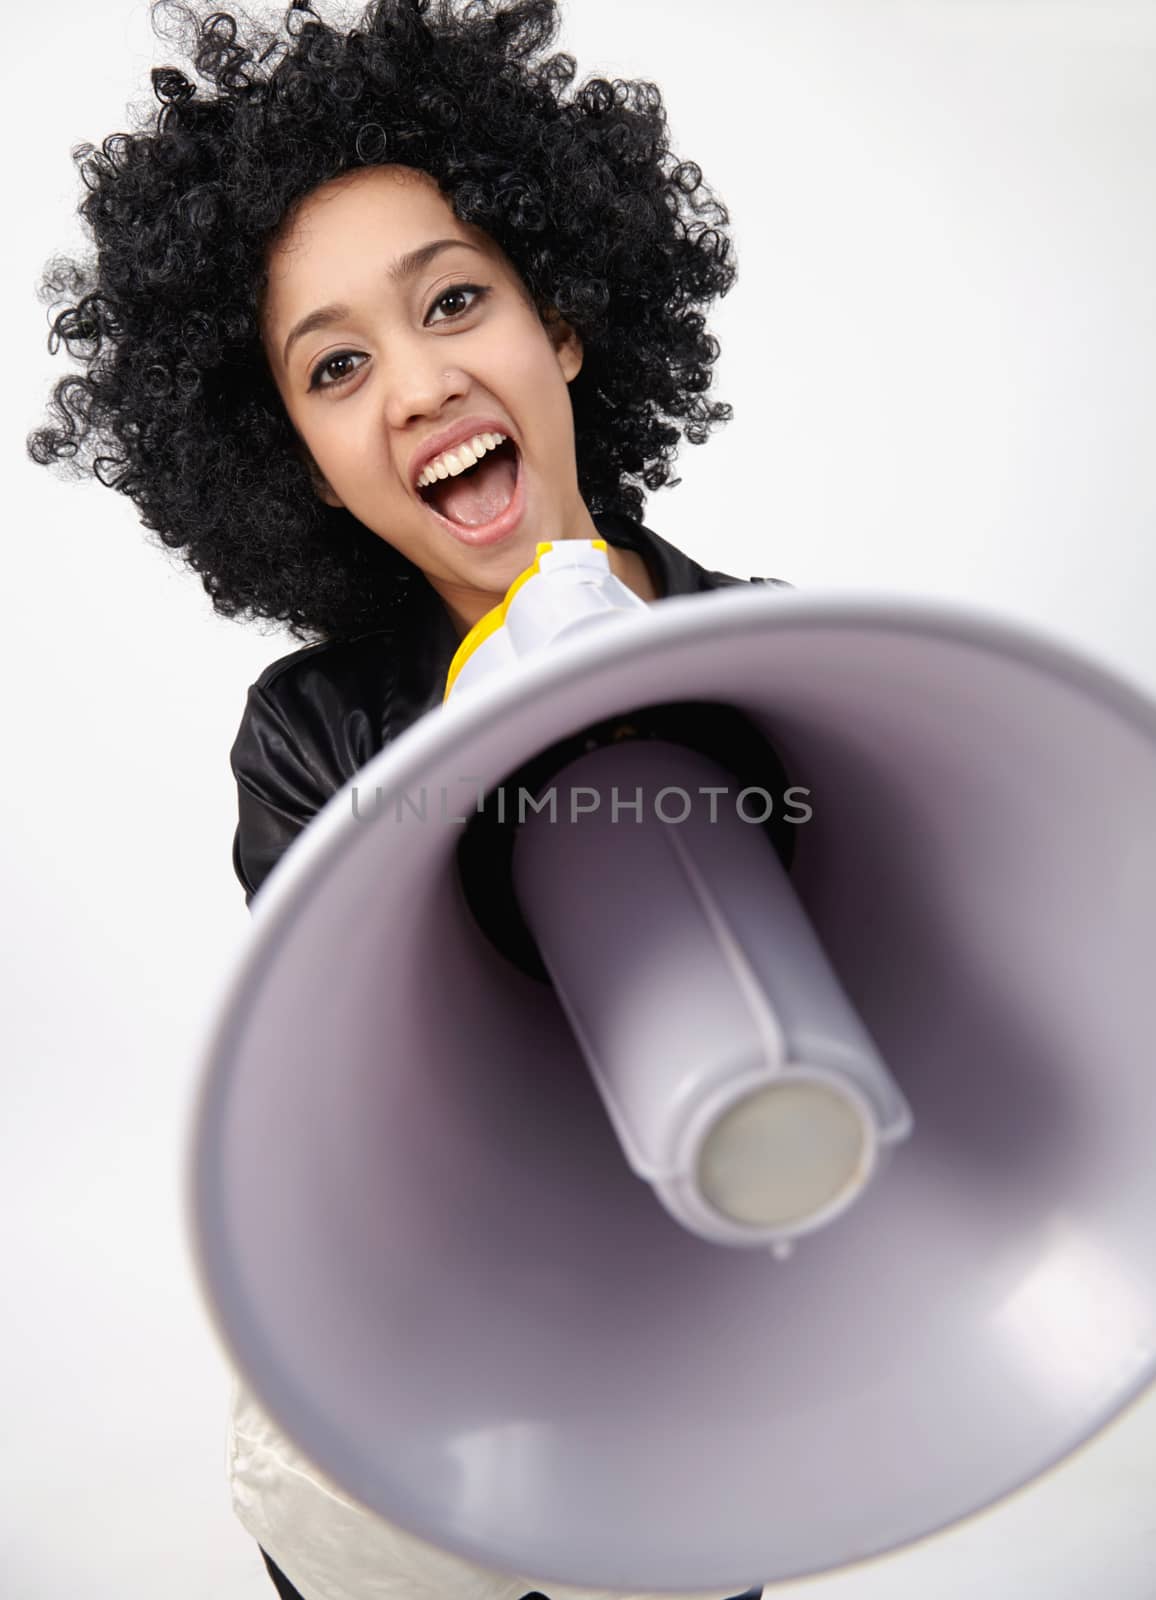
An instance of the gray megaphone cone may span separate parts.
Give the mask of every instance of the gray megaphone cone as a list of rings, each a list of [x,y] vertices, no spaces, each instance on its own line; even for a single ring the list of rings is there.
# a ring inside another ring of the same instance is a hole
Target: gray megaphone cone
[[[735,1588],[819,1572],[898,1547],[998,1500],[1062,1459],[1119,1413],[1156,1372],[1156,1075],[1152,1062],[1156,889],[1156,706],[1126,683],[1048,636],[960,607],[890,597],[732,590],[665,603],[576,636],[429,715],[363,769],[302,834],[256,900],[251,940],[218,1008],[191,1142],[190,1203],[198,1266],[219,1334],[256,1396],[312,1459],[363,1504],[431,1542],[492,1567],[618,1590]],[[631,1168],[555,993],[498,953],[469,912],[456,864],[470,803],[562,737],[635,708],[686,701],[733,705],[771,740],[812,811],[797,833],[789,880],[835,975],[912,1113],[912,1131],[850,1206],[779,1265],[765,1251],[721,1248],[680,1225]]]

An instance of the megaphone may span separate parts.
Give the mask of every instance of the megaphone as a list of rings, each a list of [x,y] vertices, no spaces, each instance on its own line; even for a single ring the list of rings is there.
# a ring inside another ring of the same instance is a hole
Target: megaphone
[[[369,763],[304,831],[256,899],[250,941],[218,1004],[191,1139],[189,1202],[198,1270],[219,1335],[254,1394],[309,1457],[367,1508],[436,1545],[489,1567],[606,1589],[718,1590],[811,1575],[901,1547],[996,1502],[1069,1455],[1135,1399],[1156,1374],[1156,1196],[1152,973],[1156,944],[1156,707],[1135,688],[1056,639],[966,607],[874,595],[730,589],[642,608],[616,583],[596,546],[548,546],[455,661],[447,702]]]

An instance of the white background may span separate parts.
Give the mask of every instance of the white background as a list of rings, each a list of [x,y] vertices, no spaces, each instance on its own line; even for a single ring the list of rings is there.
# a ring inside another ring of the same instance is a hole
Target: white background
[[[664,89],[677,153],[696,159],[732,212],[741,278],[711,324],[724,345],[715,394],[734,403],[735,420],[702,449],[683,446],[681,488],[650,498],[648,525],[710,566],[793,581],[968,598],[1049,627],[1156,692],[1152,530],[1156,503],[1156,6],[1146,0],[654,0],[569,0],[560,42],[589,70],[653,78]],[[25,460],[22,444],[64,359],[50,360],[34,285],[46,256],[78,239],[70,146],[127,126],[125,104],[148,99],[147,67],[172,55],[152,38],[141,0],[58,0],[5,15],[1,103],[6,143],[3,384],[5,781],[1,789],[6,903],[0,1238],[5,1290],[0,1441],[0,1588],[15,1600],[257,1600],[272,1593],[252,1542],[232,1520],[223,1473],[228,1374],[200,1306],[185,1244],[181,1176],[196,1057],[209,1003],[249,924],[229,860],[235,801],[227,757],[249,682],[293,640],[215,618],[196,578],[147,544],[130,502],[97,485],[69,485]],[[975,1595],[1151,1600],[1156,1591],[1156,1402],[1151,1393],[1070,1462],[992,1511],[896,1556],[775,1590],[781,1600],[958,1600]]]

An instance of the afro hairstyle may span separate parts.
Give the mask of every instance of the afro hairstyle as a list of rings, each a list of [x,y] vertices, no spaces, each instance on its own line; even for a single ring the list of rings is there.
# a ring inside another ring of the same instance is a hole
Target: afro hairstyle
[[[413,566],[347,511],[322,503],[268,368],[257,322],[269,246],[284,218],[304,195],[349,169],[390,162],[431,174],[458,219],[483,229],[508,255],[543,320],[558,313],[579,333],[585,361],[570,386],[579,490],[589,510],[640,519],[646,491],[677,483],[670,473],[680,434],[699,445],[733,409],[704,398],[719,351],[700,310],[735,282],[727,211],[704,184],[700,167],[671,155],[663,99],[654,83],[592,77],[570,94],[576,66],[569,53],[542,54],[558,32],[557,0],[375,0],[348,32],[325,23],[308,0],[292,0],[276,35],[242,16],[159,0],[151,17],[176,18],[183,53],[203,88],[175,65],[151,72],[158,107],[140,115],[144,127],[72,151],[86,191],[78,209],[96,245],[93,258],[49,261],[40,294],[51,305],[49,345],[83,364],[53,386],[48,421],[27,439],[32,460],[98,479],[132,498],[143,524],[198,573],[221,616],[272,620],[305,642],[352,637],[379,627]]]

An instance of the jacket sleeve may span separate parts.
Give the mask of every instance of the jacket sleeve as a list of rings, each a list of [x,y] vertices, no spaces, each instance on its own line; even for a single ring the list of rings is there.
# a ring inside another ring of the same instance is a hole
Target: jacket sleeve
[[[245,893],[247,906],[293,840],[340,786],[345,776],[313,741],[308,741],[277,699],[260,682],[249,688],[244,714],[229,757],[238,792],[238,822],[233,841],[233,866]]]

